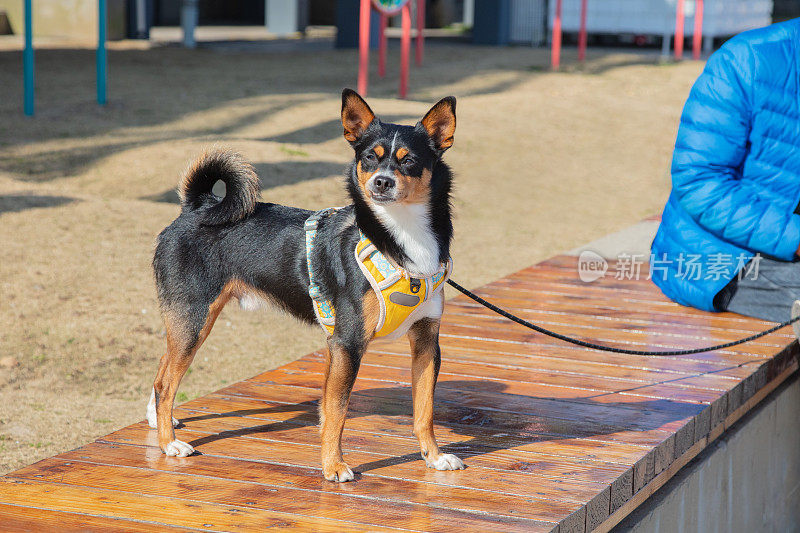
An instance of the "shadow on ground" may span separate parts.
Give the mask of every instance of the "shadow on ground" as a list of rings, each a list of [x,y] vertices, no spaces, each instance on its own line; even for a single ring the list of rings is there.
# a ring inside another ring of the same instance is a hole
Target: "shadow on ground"
[[[0,214],[25,211],[29,209],[54,207],[64,205],[75,201],[75,199],[63,196],[58,196],[40,195],[25,193],[13,194],[0,195]]]
[[[464,460],[494,451],[514,448],[541,441],[594,437],[626,431],[646,431],[660,428],[665,424],[696,414],[703,407],[695,404],[658,399],[629,402],[596,402],[593,396],[570,400],[505,393],[503,383],[483,380],[466,381],[441,381],[437,386],[434,413],[435,422],[457,434],[467,436],[468,440],[441,446],[442,452],[455,454]],[[269,433],[317,424],[318,401],[308,401],[299,403],[182,418],[181,423],[190,430],[193,421],[229,417],[258,416],[280,413],[299,412],[294,418],[209,435],[189,442],[201,453],[203,444],[228,438],[259,434],[267,438]],[[409,435],[413,418],[411,388],[399,387],[365,389],[353,393],[347,419],[373,415],[408,417]],[[363,472],[419,460],[421,456],[416,452],[353,466],[355,471]],[[529,472],[537,470],[535,463],[517,462],[510,469]],[[614,422],[598,422],[599,418]]]
[[[15,180],[37,182],[76,175],[102,158],[121,151],[164,142],[199,137],[241,139],[239,132],[252,127],[271,115],[293,107],[337,96],[344,87],[354,85],[357,67],[356,50],[317,50],[245,52],[237,53],[210,46],[195,50],[167,47],[144,50],[110,50],[109,55],[110,104],[102,108],[94,104],[94,51],[78,49],[43,49],[37,51],[37,114],[33,119],[21,116],[22,76],[9,76],[9,83],[0,85],[0,116],[5,117],[0,139],[0,170],[10,172]],[[529,55],[510,49],[487,49],[464,44],[438,43],[427,48],[425,63],[412,72],[412,91],[429,101],[428,92],[440,93],[436,88],[474,79],[460,91],[459,96],[493,93],[505,90],[536,74],[529,64],[536,63],[536,70],[545,65],[547,54]],[[286,133],[264,136],[245,134],[243,138],[282,143],[321,143],[342,135],[335,108],[308,127],[304,125]],[[389,72],[385,79],[372,76],[369,96],[396,98],[397,72]],[[0,72],[22,72],[22,54],[18,51],[1,51]],[[235,112],[208,121],[194,120],[188,125],[178,122],[195,114],[225,107]],[[66,148],[37,148],[37,143],[72,141],[95,137],[97,141]],[[415,123],[419,116],[388,115],[387,120]],[[392,44],[390,58],[397,52]]]
[[[324,178],[331,176],[343,176],[345,168],[343,164],[324,161],[284,161],[275,163],[259,163],[254,166],[259,177],[261,190],[264,191],[277,186],[287,185]],[[180,200],[177,192],[174,188],[160,193],[141,197],[140,199],[150,201],[178,204]],[[224,196],[224,188],[219,191],[213,191],[220,196]]]

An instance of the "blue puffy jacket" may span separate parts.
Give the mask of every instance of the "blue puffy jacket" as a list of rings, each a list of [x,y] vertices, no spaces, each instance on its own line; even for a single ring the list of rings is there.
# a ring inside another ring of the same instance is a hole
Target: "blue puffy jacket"
[[[737,274],[736,266],[757,254],[785,261],[793,260],[800,241],[800,82],[800,18],[743,33],[733,38],[710,57],[703,72],[694,85],[683,111],[672,162],[672,190],[662,216],[661,224],[652,245],[652,279],[668,297],[682,304],[713,312],[715,295]],[[691,262],[702,265],[701,269],[688,267]]]

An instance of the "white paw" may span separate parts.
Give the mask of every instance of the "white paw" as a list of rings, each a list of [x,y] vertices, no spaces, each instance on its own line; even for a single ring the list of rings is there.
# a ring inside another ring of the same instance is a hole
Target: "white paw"
[[[426,459],[426,464],[429,468],[433,468],[437,470],[460,470],[466,468],[464,463],[456,456],[452,454],[442,454],[435,460],[430,460]]]
[[[155,393],[153,389],[147,408],[146,413],[146,418],[149,425],[152,429],[157,429],[157,417],[156,410]],[[172,419],[173,429],[179,425],[179,421],[173,417]]]
[[[328,481],[339,482],[346,482],[354,480],[354,474],[348,465],[340,461],[338,464],[328,469],[323,469],[324,476]]]
[[[349,467],[345,465],[345,467],[337,473],[338,482],[348,482],[354,480],[354,473]]]
[[[176,439],[169,443],[164,451],[165,455],[169,456],[180,457],[186,457],[194,453],[194,448],[190,445],[186,443]]]

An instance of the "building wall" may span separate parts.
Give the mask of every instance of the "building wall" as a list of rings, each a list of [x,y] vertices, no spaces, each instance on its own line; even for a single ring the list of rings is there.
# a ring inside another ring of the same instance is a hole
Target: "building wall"
[[[790,19],[800,17],[800,0],[774,0],[773,18],[776,22]]]
[[[692,532],[715,533],[735,533],[770,532],[791,533],[800,531],[800,377],[796,374],[765,399],[762,403],[704,451],[617,527],[614,532],[657,533]]]
[[[92,0],[33,0],[33,37],[54,37],[72,39],[82,41],[96,41],[98,29],[97,2]],[[126,10],[125,0],[107,0],[108,20],[107,33],[109,40],[125,38]],[[6,11],[12,32],[21,35],[24,31],[24,9],[22,0],[0,0],[0,11]]]

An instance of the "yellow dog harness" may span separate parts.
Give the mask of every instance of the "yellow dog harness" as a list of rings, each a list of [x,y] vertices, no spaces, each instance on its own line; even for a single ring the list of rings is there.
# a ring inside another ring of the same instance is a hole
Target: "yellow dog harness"
[[[376,337],[388,336],[402,326],[415,322],[418,318],[416,311],[439,292],[452,271],[452,259],[431,276],[424,278],[413,277],[404,269],[395,264],[380,252],[371,241],[360,232],[360,239],[355,248],[354,255],[357,263],[376,295],[380,307],[379,316],[375,332]],[[324,299],[318,286],[314,281],[311,256],[319,220],[333,213],[338,208],[330,208],[315,213],[305,221],[307,263],[309,274],[309,294],[313,301],[315,314],[319,323],[329,334],[333,334],[335,323],[335,310],[331,301]]]

